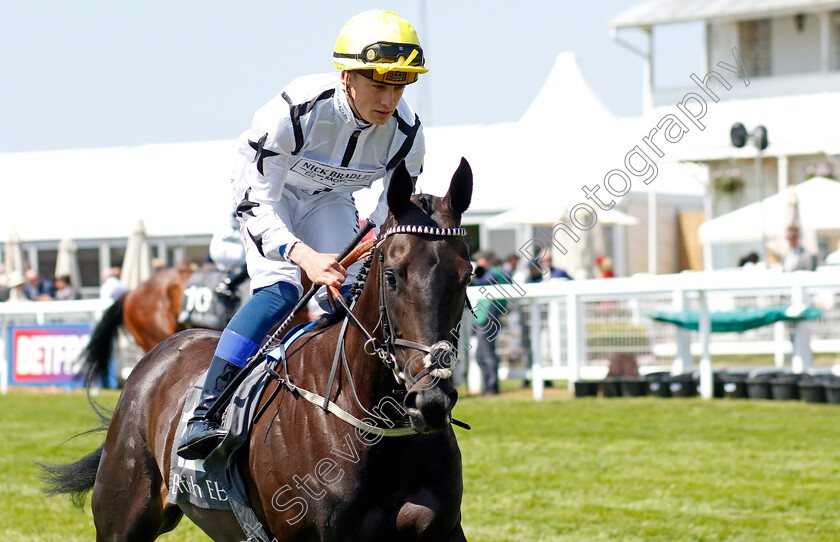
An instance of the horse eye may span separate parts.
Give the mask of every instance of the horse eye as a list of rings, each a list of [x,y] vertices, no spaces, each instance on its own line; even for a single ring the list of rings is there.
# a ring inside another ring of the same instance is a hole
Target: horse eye
[[[393,271],[388,270],[384,272],[386,283],[390,286],[394,287],[398,284],[397,283],[396,277]]]

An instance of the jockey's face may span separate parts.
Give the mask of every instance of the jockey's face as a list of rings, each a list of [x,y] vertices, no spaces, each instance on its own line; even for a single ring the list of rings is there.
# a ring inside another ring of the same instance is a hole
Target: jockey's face
[[[356,116],[365,121],[379,125],[384,125],[391,118],[404,91],[404,86],[389,85],[377,82],[355,73],[344,71],[341,75],[345,86],[350,104]]]

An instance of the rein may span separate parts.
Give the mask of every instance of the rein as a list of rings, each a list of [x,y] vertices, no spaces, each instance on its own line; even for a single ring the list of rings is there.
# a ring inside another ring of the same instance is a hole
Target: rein
[[[393,374],[398,383],[409,384],[408,391],[426,375],[447,380],[452,374],[450,367],[456,355],[456,347],[447,341],[440,341],[431,346],[393,337],[393,326],[387,306],[385,293],[384,260],[383,244],[390,236],[398,234],[415,234],[439,237],[465,237],[467,232],[465,228],[441,228],[435,227],[402,225],[388,228],[379,239],[371,239],[360,244],[339,263],[345,268],[364,257],[371,258],[378,250],[379,268],[379,300],[380,318],[372,331],[368,331],[352,311],[358,298],[352,299],[349,306],[337,289],[328,286],[331,304],[339,303],[347,311],[339,335],[326,393],[322,396],[299,387],[292,382],[286,362],[285,351],[280,347],[285,378],[270,367],[265,367],[271,376],[279,380],[281,385],[276,388],[257,416],[258,419],[279,391],[284,386],[292,392],[330,412],[362,431],[379,436],[394,437],[416,434],[412,427],[396,428],[381,428],[359,419],[329,400],[338,369],[339,359],[343,362],[344,369],[348,375],[349,386],[358,407],[367,415],[393,425],[392,421],[367,410],[358,398],[344,347],[347,328],[350,321],[367,337],[364,347],[365,354],[376,355]],[[396,356],[396,347],[410,348],[428,353],[424,358],[424,368],[414,377],[407,377],[398,367]],[[373,334],[382,325],[383,340],[381,345]],[[451,423],[469,429],[469,425],[450,418]],[[449,360],[448,367],[438,366],[442,360]],[[362,282],[368,277],[365,272]]]

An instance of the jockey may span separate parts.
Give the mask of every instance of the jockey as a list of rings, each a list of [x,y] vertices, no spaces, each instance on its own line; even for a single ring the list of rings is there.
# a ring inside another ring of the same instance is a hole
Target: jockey
[[[236,216],[240,221],[253,297],[238,311],[222,334],[209,368],[201,397],[178,448],[178,454],[187,459],[205,458],[225,436],[218,421],[204,417],[220,393],[257,351],[265,336],[292,308],[303,291],[300,279],[301,268],[313,283],[340,288],[349,274],[334,258],[359,229],[359,219],[352,193],[383,178],[383,190],[371,219],[379,227],[387,217],[387,190],[393,169],[403,160],[414,179],[422,171],[425,146],[419,118],[401,97],[406,87],[426,71],[423,52],[413,26],[392,11],[369,10],[352,17],[340,31],[334,48],[333,63],[340,73],[299,77],[254,115],[252,127],[240,137],[240,163],[232,180]],[[318,301],[324,307],[323,295]]]

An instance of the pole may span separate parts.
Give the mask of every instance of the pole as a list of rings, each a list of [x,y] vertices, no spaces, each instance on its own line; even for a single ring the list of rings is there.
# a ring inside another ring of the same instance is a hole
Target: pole
[[[759,199],[761,215],[761,241],[762,259],[766,265],[767,259],[767,240],[764,201],[764,186],[763,179],[762,156],[762,151],[759,145],[756,143],[757,152],[755,162],[755,166],[756,178],[758,183],[759,193]]]

